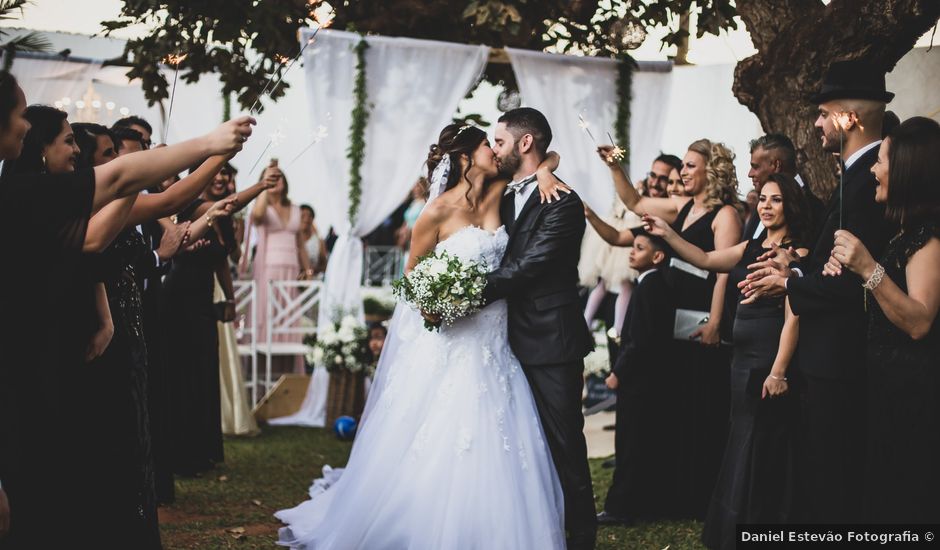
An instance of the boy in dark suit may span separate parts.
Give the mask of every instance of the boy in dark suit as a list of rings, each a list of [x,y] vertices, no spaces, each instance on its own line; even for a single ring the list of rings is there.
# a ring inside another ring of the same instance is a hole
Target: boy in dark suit
[[[635,229],[635,238],[629,259],[630,266],[639,273],[626,313],[621,336],[620,354],[607,381],[608,386],[617,391],[615,450],[616,467],[603,511],[598,516],[599,525],[631,524],[641,515],[656,515],[661,508],[655,504],[656,495],[667,495],[668,467],[663,467],[670,454],[658,440],[668,437],[671,432],[663,424],[668,422],[668,407],[664,406],[668,381],[664,370],[669,361],[663,361],[672,339],[674,319],[674,308],[660,267],[665,264],[669,247],[661,238],[650,235],[640,229]]]

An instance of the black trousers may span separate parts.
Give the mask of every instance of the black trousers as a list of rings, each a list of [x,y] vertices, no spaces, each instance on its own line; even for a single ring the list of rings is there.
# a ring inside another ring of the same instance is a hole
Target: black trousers
[[[866,385],[864,375],[853,379],[834,379],[804,375],[805,385],[801,402],[803,441],[800,446],[798,483],[799,497],[798,513],[806,513],[805,521],[816,523],[847,523],[860,522],[866,455]]]
[[[574,362],[546,365],[522,365],[528,380],[564,494],[565,506],[565,520],[569,541],[568,549],[594,549],[597,526],[592,483],[587,456],[586,442],[583,433],[584,419],[581,406],[581,397],[583,386],[583,360]]]

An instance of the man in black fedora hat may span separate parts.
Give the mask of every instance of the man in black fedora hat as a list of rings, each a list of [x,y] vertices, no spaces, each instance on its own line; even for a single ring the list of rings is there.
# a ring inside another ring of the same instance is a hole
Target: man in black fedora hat
[[[804,439],[801,451],[797,510],[806,514],[805,521],[835,523],[859,522],[863,519],[861,508],[865,459],[865,351],[866,325],[865,298],[860,277],[845,273],[837,277],[823,277],[822,270],[832,251],[835,231],[843,227],[859,237],[876,258],[880,255],[896,229],[885,220],[884,207],[874,201],[877,183],[870,169],[877,159],[886,105],[895,95],[885,90],[885,71],[863,61],[834,62],[825,75],[821,89],[809,99],[819,107],[815,126],[820,130],[823,149],[840,156],[843,178],[831,197],[817,239],[809,257],[798,262],[784,251],[766,260],[741,284],[742,292],[751,297],[787,292],[793,313],[800,316],[799,345],[794,359],[805,385],[802,409]]]

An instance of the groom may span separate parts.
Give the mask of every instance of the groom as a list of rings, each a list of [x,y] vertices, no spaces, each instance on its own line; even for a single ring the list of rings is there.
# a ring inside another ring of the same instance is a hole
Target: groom
[[[553,133],[544,115],[535,109],[519,108],[506,112],[497,122],[494,150],[500,173],[512,179],[502,200],[500,214],[510,236],[507,248],[500,267],[488,275],[484,296],[487,303],[504,298],[508,301],[508,330],[511,347],[521,363],[530,385],[564,493],[568,549],[594,549],[596,522],[592,485],[583,430],[584,419],[581,409],[583,378],[583,358],[594,346],[584,319],[578,293],[578,264],[585,223],[582,202],[575,193],[563,194],[561,198],[550,203],[540,203],[535,174],[546,153]]]

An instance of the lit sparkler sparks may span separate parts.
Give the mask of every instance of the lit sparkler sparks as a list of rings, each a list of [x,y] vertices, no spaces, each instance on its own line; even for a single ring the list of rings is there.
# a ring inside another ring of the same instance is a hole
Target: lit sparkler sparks
[[[174,66],[174,78],[170,98],[169,106],[164,124],[164,142],[168,141],[170,119],[172,112],[175,96],[175,92],[178,79],[179,67],[180,64],[189,54],[178,54],[170,54],[165,57],[163,61],[166,64]]]
[[[616,143],[612,136],[607,131],[607,135],[613,147],[608,157],[608,158],[621,162],[625,157],[625,150],[618,145]]]

